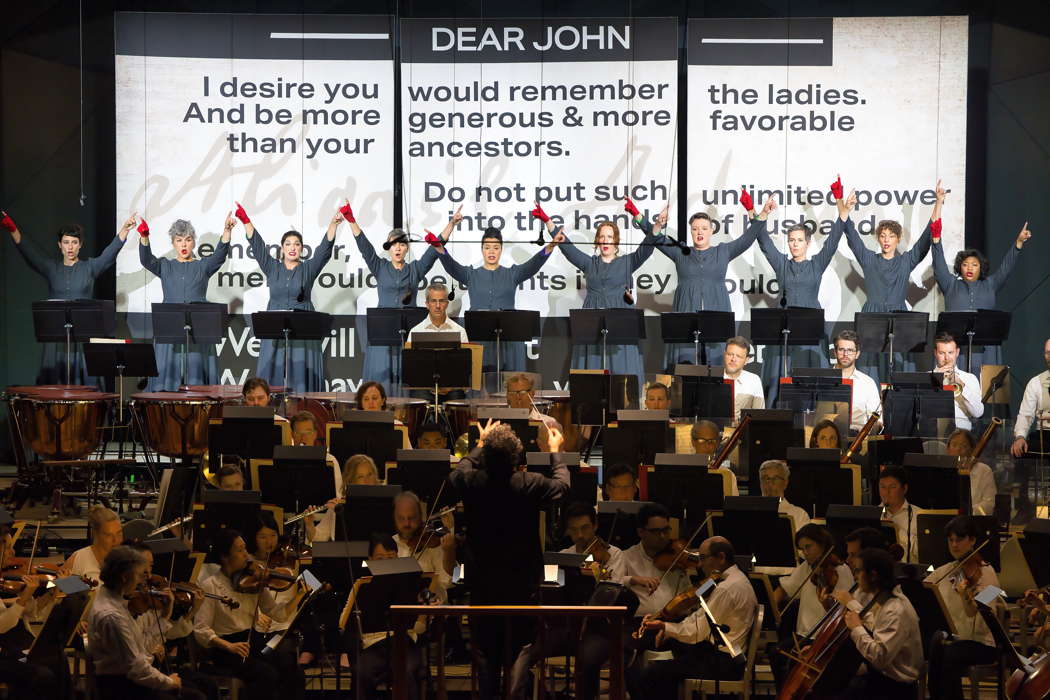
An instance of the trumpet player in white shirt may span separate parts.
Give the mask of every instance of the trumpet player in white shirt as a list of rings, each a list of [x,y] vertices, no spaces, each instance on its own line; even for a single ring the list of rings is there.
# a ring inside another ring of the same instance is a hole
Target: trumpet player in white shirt
[[[945,385],[955,385],[955,427],[967,430],[972,430],[972,420],[981,417],[984,411],[980,382],[976,376],[960,369],[956,365],[959,354],[959,347],[954,337],[949,333],[941,332],[934,338],[934,353],[935,367],[934,372],[943,373]]]

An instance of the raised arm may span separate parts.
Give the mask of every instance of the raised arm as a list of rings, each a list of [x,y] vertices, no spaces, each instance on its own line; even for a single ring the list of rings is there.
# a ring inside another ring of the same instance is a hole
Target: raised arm
[[[462,205],[460,205],[450,218],[441,232],[440,235],[443,241],[448,241],[453,231],[464,218],[461,211],[462,209]]]
[[[567,260],[575,267],[582,271],[586,272],[590,267],[591,263],[591,257],[580,251],[567,236],[560,245],[560,247]],[[559,231],[563,231],[563,227],[559,227]]]
[[[1009,248],[998,268],[994,273],[989,274],[989,278],[995,289],[1000,290],[1010,275],[1018,259],[1021,250],[1026,241],[1031,237],[1031,233],[1028,229],[1028,223],[1027,220],[1019,233],[1014,245]]]
[[[722,245],[728,246],[729,258],[734,259],[743,253],[754,243],[758,236],[758,230],[767,228],[766,220],[769,214],[776,206],[775,200],[771,197],[766,202],[761,212],[751,223],[743,234],[738,238]]]
[[[942,294],[947,294],[954,278],[946,263],[940,237],[939,236],[932,239],[932,259],[935,278]]]
[[[420,259],[412,263],[417,265],[420,278],[426,275],[433,266],[440,256],[436,247],[428,244],[427,249]]]
[[[757,240],[761,251],[772,268],[778,279],[783,280],[785,270],[787,263],[787,256],[777,248],[768,231],[767,226],[763,225],[758,229],[757,236]]]
[[[128,236],[129,231],[135,224],[136,214],[132,212],[132,215],[126,220],[112,240],[106,247],[101,254],[86,261],[89,266],[91,277],[96,278],[113,265]]]
[[[383,260],[377,254],[373,245],[366,235],[362,235],[360,227],[355,222],[351,224],[351,229],[354,233],[355,241],[365,263],[372,274],[377,275]]]
[[[252,223],[248,222],[244,225],[246,235],[249,242],[249,248],[253,256],[263,273],[268,276],[277,272],[279,264],[277,260],[270,255],[265,242],[262,237]]]
[[[853,253],[858,262],[863,266],[867,264],[875,255],[874,251],[869,250],[865,245],[851,219],[846,219],[844,223],[845,234],[849,248]]]
[[[933,222],[929,222],[926,226],[923,233],[913,247],[909,250],[905,254],[909,268],[913,269],[919,264],[929,251],[932,239],[932,230],[931,226]],[[937,223],[939,229],[940,220],[936,219]]]
[[[453,258],[447,248],[443,248],[444,252],[439,254],[439,258],[446,272],[454,279],[462,285],[469,285],[469,281],[471,274],[471,268],[460,263]]]
[[[140,239],[139,252],[140,262],[144,268],[152,273],[157,277],[161,277],[162,266],[160,260],[157,259],[152,252],[150,244],[149,231],[145,221],[142,220],[139,227]]]
[[[827,268],[836,253],[844,231],[845,223],[849,216],[849,212],[856,203],[856,196],[855,191],[851,191],[849,197],[844,200],[840,197],[837,201],[837,205],[839,216],[834,220],[832,229],[820,252],[814,258],[815,263],[822,272]]]
[[[518,285],[534,276],[550,258],[550,254],[555,244],[548,244],[542,248],[524,263],[516,264],[511,267],[514,284]]]

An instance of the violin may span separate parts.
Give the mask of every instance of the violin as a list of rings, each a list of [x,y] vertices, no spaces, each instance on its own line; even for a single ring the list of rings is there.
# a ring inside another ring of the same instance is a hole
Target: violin
[[[239,602],[227,596],[206,592],[194,583],[170,582],[165,577],[154,574],[149,577],[147,581],[148,588],[159,593],[167,590],[172,592],[174,599],[173,617],[177,618],[187,615],[192,608],[195,596],[199,594],[206,598],[213,599],[233,610],[239,608]]]
[[[653,557],[654,566],[661,571],[666,572],[673,568],[684,571],[699,567],[700,559],[699,550],[691,550],[687,548],[687,543],[683,540],[677,539],[669,542],[666,548]]]
[[[834,590],[838,583],[839,577],[837,569],[843,562],[833,551],[825,557],[818,567],[816,567],[810,576],[810,580],[817,589],[825,595],[829,594]]]
[[[680,621],[700,608],[701,596],[706,597],[715,586],[704,587],[707,582],[717,583],[723,579],[722,571],[715,570],[710,577],[703,579],[696,587],[677,595],[668,602],[659,612],[644,619],[638,630],[632,633],[633,639],[641,639],[647,631],[646,623],[655,620],[670,622]],[[701,595],[700,591],[705,591]]]
[[[48,591],[47,584],[53,580],[51,577],[45,575],[29,576],[14,576],[9,574],[4,576],[2,581],[0,581],[0,597],[5,598],[15,597],[21,595],[27,585],[25,578],[36,578],[39,583],[33,594],[34,599],[42,596]]]
[[[160,582],[167,583],[163,577],[152,575],[133,592],[125,596],[129,610],[133,616],[137,617],[150,611],[161,611],[165,610],[170,599],[168,588],[160,588]]]
[[[260,593],[265,587],[278,592],[288,590],[298,578],[289,567],[269,567],[251,558],[243,569],[234,573],[230,580],[236,592],[250,594]]]

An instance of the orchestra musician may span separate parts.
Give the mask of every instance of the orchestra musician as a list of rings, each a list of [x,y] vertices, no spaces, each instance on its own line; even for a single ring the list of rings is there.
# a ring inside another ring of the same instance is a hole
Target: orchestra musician
[[[425,450],[441,450],[448,449],[449,445],[447,436],[441,426],[436,422],[431,421],[423,424],[418,430],[417,445],[418,449]]]
[[[637,475],[633,467],[625,463],[619,462],[603,468],[603,487],[605,501],[632,501],[637,500],[638,488],[638,482]]]
[[[875,412],[881,412],[881,396],[878,385],[872,377],[860,371],[856,364],[861,348],[859,335],[853,330],[845,329],[836,334],[833,339],[836,362],[835,367],[842,370],[842,379],[851,379],[851,399],[852,411],[849,430],[859,432]],[[875,424],[875,432],[881,431],[881,420]]]
[[[61,253],[60,262],[43,255],[30,238],[25,236],[7,213],[0,211],[0,224],[9,231],[16,248],[29,267],[45,279],[48,285],[47,300],[94,299],[94,286],[96,279],[113,265],[136,220],[135,212],[123,223],[116,235],[99,256],[82,260],[79,256],[82,245],[83,229],[79,224],[63,225],[57,233],[57,246]],[[37,385],[67,384],[65,383],[88,385],[92,383],[89,379],[80,344],[75,342],[71,349],[69,382],[66,375],[66,343],[42,343],[41,365],[36,380]]]
[[[632,700],[676,698],[680,681],[685,678],[697,678],[715,680],[738,680],[743,676],[748,639],[757,611],[757,599],[748,577],[735,565],[735,551],[731,543],[723,537],[712,537],[703,541],[699,549],[701,574],[717,580],[717,585],[705,598],[712,615],[719,624],[729,626],[725,636],[738,653],[735,657],[713,641],[709,620],[701,608],[679,622],[670,622],[647,614],[643,627],[656,633],[656,644],[659,649],[666,643],[673,654],[673,660],[655,661],[645,666],[629,668],[628,681]]]
[[[43,664],[22,662],[20,651],[11,651],[7,644],[0,642],[0,682],[8,685],[14,697],[29,697],[34,693],[41,693],[43,697],[58,697],[60,685],[53,671]],[[24,585],[21,591],[9,598],[0,598],[0,637],[11,633],[24,641],[27,629],[22,628],[25,613],[34,604],[36,591],[45,582],[36,574],[17,577]],[[7,521],[0,525],[3,532],[4,561],[10,561],[14,555],[9,527],[11,523],[10,515],[1,508],[0,518]]]
[[[244,477],[242,471],[238,466],[231,464],[226,464],[221,467],[217,476],[217,482],[220,490],[229,491],[244,491]]]
[[[83,576],[98,582],[103,562],[111,550],[123,542],[123,531],[119,515],[105,506],[95,505],[88,511],[87,518],[91,544],[73,552],[60,569],[72,575]]]
[[[721,443],[721,436],[722,432],[718,425],[712,421],[704,419],[693,424],[690,435],[694,453],[715,456]],[[737,496],[739,493],[736,473],[733,470],[731,462],[728,457],[719,465],[708,465],[709,470],[719,468],[726,468],[730,474],[730,489],[726,495]],[[727,344],[727,352],[731,351]]]
[[[309,411],[304,410],[296,413],[289,420],[293,445],[300,446],[314,446],[319,444],[319,433],[317,417]],[[340,493],[342,486],[341,471],[337,459],[330,452],[326,452],[326,461],[332,468],[336,494]]]
[[[896,465],[888,465],[879,473],[878,486],[884,520],[888,520],[892,523],[897,535],[897,541],[904,550],[904,561],[915,563],[918,559],[918,540],[917,509],[907,501],[908,483],[907,473],[904,468]]]
[[[758,375],[743,369],[749,358],[751,345],[749,340],[741,336],[735,336],[726,341],[723,357],[724,365],[724,376],[734,382],[734,420],[739,421],[742,409],[765,409],[765,399],[761,379]]]
[[[409,333],[409,341],[414,334],[424,333],[459,333],[461,343],[469,343],[466,331],[463,327],[448,316],[449,294],[448,288],[444,283],[433,282],[426,288],[426,307],[428,311],[428,316],[412,328]]]
[[[539,421],[541,425],[537,436],[537,443],[541,450],[549,452],[548,429],[552,427],[562,432],[562,426],[554,417],[541,412],[537,409],[534,401],[535,393],[534,381],[531,375],[523,372],[519,372],[508,377],[505,382],[507,404],[509,408],[526,409],[530,410],[529,421]]]
[[[982,416],[984,411],[980,381],[976,376],[957,367],[957,362],[960,351],[955,338],[947,332],[939,332],[934,339],[934,353],[935,367],[933,372],[942,373],[944,385],[955,385],[954,415],[956,428],[971,430],[973,420]]]
[[[974,515],[993,515],[997,490],[994,473],[986,463],[977,461],[970,468],[971,509]],[[959,428],[949,434],[947,441],[947,454],[958,457],[961,461],[967,459],[972,453],[976,445],[977,441],[973,434],[967,430]]]
[[[670,390],[668,386],[660,382],[652,382],[645,388],[644,408],[647,410],[670,410]]]
[[[552,468],[553,478],[519,469],[523,446],[510,427],[490,420],[480,427],[478,445],[459,463],[448,479],[455,493],[463,503],[467,525],[466,550],[469,562],[467,575],[472,604],[535,604],[542,578],[542,552],[539,539],[539,512],[541,507],[566,495],[570,486],[569,472],[564,462],[556,459]],[[529,620],[515,618],[511,621],[484,617],[472,619],[471,639],[479,660],[479,679],[482,698],[497,698],[501,673],[500,650],[504,649],[504,625],[510,624],[510,645],[508,663],[516,657],[521,647],[533,638],[533,626]],[[551,452],[560,452],[562,439],[561,432],[553,428],[550,432]]]
[[[809,447],[823,449],[834,449],[841,450],[843,446],[840,433],[835,422],[829,419],[825,419],[818,422],[813,428],[810,436]]]
[[[1043,348],[1043,357],[1047,370],[1036,375],[1027,382],[1017,413],[1014,429],[1014,438],[1011,448],[1011,454],[1018,459],[1016,463],[1016,478],[1019,484],[1019,500],[1017,506],[1019,513],[1031,517],[1034,513],[1034,508],[1029,499],[1029,460],[1022,459],[1030,450],[1030,440],[1036,451],[1042,452],[1046,448],[1038,441],[1042,431],[1050,430],[1050,338],[1046,338]]]
[[[336,506],[345,502],[346,485],[379,485],[380,481],[377,466],[372,458],[363,454],[356,454],[348,458],[344,464],[342,475],[342,483],[344,487],[337,492],[338,496],[325,503],[326,510],[316,523],[316,528],[312,534],[308,533],[308,539],[313,542],[331,541],[336,538],[335,530],[337,522]],[[363,538],[365,533],[359,533]]]
[[[434,573],[438,581],[438,595],[443,601],[447,599],[447,590],[451,583],[451,578],[456,562],[456,543],[454,534],[450,531],[439,537],[427,534],[426,527],[424,505],[413,491],[402,491],[393,500],[393,516],[396,534],[392,537],[397,546],[397,557],[416,557],[424,573]]]
[[[846,563],[852,572],[856,572],[861,566],[860,553],[867,549],[878,549],[887,550],[887,543],[882,532],[872,527],[862,527],[852,531],[845,537],[846,555]],[[848,603],[850,598],[855,598],[860,601],[862,605],[867,603],[871,599],[869,595],[858,587],[851,595],[837,591],[832,594],[836,600],[844,605]]]
[[[935,583],[956,630],[954,634],[947,630],[939,630],[930,642],[929,681],[931,697],[953,700],[962,698],[961,677],[971,665],[995,663],[999,656],[994,638],[978,611],[974,596],[989,586],[999,586],[998,578],[992,566],[983,560],[978,552],[961,564],[962,560],[973,552],[979,536],[977,524],[970,516],[963,515],[953,518],[945,527],[945,534],[953,560],[939,567],[927,576],[926,581]],[[994,603],[997,614],[1002,612],[998,598]],[[993,541],[990,546],[998,544]]]
[[[778,512],[788,514],[793,520],[795,532],[799,531],[811,521],[807,511],[789,502],[784,495],[788,486],[790,477],[790,468],[784,460],[766,460],[760,465],[759,472],[761,495],[765,497],[773,497],[778,498]]]

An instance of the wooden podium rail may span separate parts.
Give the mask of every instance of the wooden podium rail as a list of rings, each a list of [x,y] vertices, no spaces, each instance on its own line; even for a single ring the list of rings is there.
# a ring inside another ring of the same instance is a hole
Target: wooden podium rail
[[[532,617],[542,619],[553,617],[562,618],[603,618],[609,620],[610,652],[610,677],[609,700],[625,700],[623,657],[623,622],[627,612],[626,606],[506,606],[412,605],[412,606],[390,606],[394,627],[393,688],[393,700],[407,700],[409,680],[406,675],[407,636],[406,631],[420,614],[435,617],[464,616]],[[445,687],[444,654],[440,653],[438,661],[437,694],[438,700],[446,700],[447,692]],[[504,679],[505,697],[509,697],[509,666],[504,666]],[[443,651],[443,625],[435,625],[439,646]],[[542,644],[542,625],[540,641]]]

